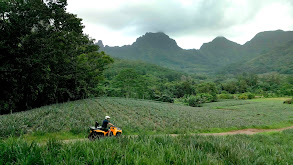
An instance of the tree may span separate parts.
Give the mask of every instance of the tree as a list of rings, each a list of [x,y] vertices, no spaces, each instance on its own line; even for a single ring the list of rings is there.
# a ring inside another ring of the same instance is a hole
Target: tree
[[[212,95],[212,97],[213,97],[211,101],[217,101],[217,96],[218,90],[215,83],[211,83],[207,82],[209,83],[202,83],[197,85],[196,88],[197,93],[206,93]]]
[[[227,91],[229,93],[233,94],[237,93],[237,83],[234,81],[229,81],[221,84],[222,86],[222,90]]]
[[[0,6],[0,35],[1,39],[0,44],[0,81],[1,85],[0,90],[1,97],[0,102],[1,114],[16,111],[26,110],[32,108],[53,103],[84,98],[95,93],[95,87],[103,77],[102,72],[108,64],[114,61],[104,53],[98,53],[98,48],[89,37],[83,34],[83,26],[80,19],[74,15],[66,12],[65,8],[67,4],[67,0],[13,0],[11,1],[1,1]]]
[[[119,88],[124,96],[128,98],[130,97],[135,98],[139,98],[144,99],[146,94],[148,93],[148,87],[147,83],[146,78],[138,74],[135,70],[131,69],[124,69],[114,78],[114,82],[113,83],[114,87]]]

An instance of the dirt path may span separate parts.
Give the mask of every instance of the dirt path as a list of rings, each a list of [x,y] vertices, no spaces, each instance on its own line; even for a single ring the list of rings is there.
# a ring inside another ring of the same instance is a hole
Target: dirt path
[[[251,135],[264,132],[279,132],[290,129],[293,129],[293,126],[289,126],[291,127],[280,128],[278,129],[248,129],[236,130],[227,132],[215,133],[206,133],[192,134],[190,135],[195,135],[212,136],[218,136],[231,135],[242,134]],[[63,140],[64,143],[71,143],[79,141],[85,141],[89,140],[86,138],[82,138],[84,139],[75,139]],[[170,136],[175,137],[181,135],[179,134],[167,134]],[[137,135],[128,135],[131,137],[135,137],[139,135]],[[159,135],[153,135],[156,136],[161,136]]]
[[[202,133],[198,135],[211,135],[216,136],[231,135],[242,134],[251,135],[264,132],[279,132],[290,129],[293,129],[293,126],[289,126],[291,127],[287,127],[278,129],[250,129],[236,130],[227,132],[215,133]]]

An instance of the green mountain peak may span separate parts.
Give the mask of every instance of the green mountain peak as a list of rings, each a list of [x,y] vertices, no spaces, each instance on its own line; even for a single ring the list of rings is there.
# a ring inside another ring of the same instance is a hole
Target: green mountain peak
[[[140,47],[146,47],[160,49],[181,49],[177,44],[175,40],[170,38],[169,36],[162,32],[153,33],[151,32],[147,32],[146,34],[138,38],[137,39],[133,44],[133,46]]]

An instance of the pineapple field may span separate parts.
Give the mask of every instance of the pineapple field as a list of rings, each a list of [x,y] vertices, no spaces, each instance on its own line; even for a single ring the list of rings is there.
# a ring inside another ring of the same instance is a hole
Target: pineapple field
[[[142,100],[121,98],[108,98],[98,98],[88,99],[46,106],[28,111],[5,115],[0,116],[0,136],[3,137],[35,134],[40,135],[48,133],[53,133],[68,132],[72,134],[87,135],[89,126],[93,126],[95,121],[101,122],[107,114],[111,117],[111,122],[117,126],[123,128],[123,134],[129,135],[148,134],[174,134],[212,132],[220,132],[248,128],[279,128],[293,125],[293,105],[283,104],[283,100],[287,98],[279,98],[275,99],[271,98],[264,99],[242,100],[223,100],[218,102],[203,104],[203,107],[192,107],[181,105],[146,100]]]

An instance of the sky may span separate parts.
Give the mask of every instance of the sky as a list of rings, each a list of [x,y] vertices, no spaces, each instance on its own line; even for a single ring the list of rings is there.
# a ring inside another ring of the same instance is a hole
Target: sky
[[[68,0],[67,11],[74,14],[83,19],[84,32],[97,41],[102,40],[104,45],[115,46],[131,45],[139,37],[143,35],[147,32],[163,32],[175,40],[180,47],[186,49],[199,49],[202,44],[212,41],[216,36],[223,36],[232,41],[242,44],[252,39],[258,33],[264,31],[278,30],[293,31],[293,0],[81,0]]]

